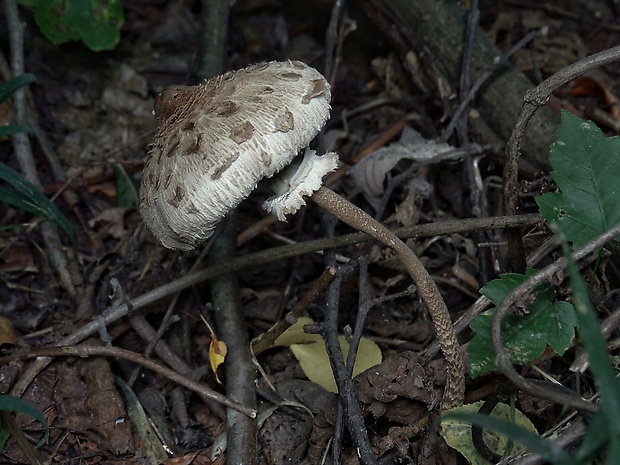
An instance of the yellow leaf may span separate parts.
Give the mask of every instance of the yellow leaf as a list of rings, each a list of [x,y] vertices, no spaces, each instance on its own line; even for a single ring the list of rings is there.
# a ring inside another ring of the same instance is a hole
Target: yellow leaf
[[[337,389],[325,347],[321,336],[313,334],[307,334],[303,332],[303,326],[314,322],[309,318],[304,317],[299,320],[276,339],[275,345],[290,347],[293,353],[299,362],[304,373],[311,381],[322,386],[328,391],[336,393]],[[353,373],[354,377],[371,367],[380,364],[382,360],[382,353],[378,346],[372,341],[362,337],[356,358]],[[344,336],[339,336],[339,341],[343,352],[343,356],[346,360],[349,350],[349,345]]]
[[[5,345],[13,347],[17,345],[17,338],[11,320],[5,317],[0,317],[0,347]]]
[[[218,367],[224,362],[227,352],[227,348],[225,343],[215,338],[214,337],[211,341],[209,348],[209,359],[212,370],[215,376],[218,383],[221,384],[220,380],[217,373]]]
[[[317,334],[309,334],[304,332],[303,327],[306,325],[315,323],[310,317],[300,317],[297,321],[282,333],[274,342],[275,346],[289,347],[293,344],[302,344],[312,342],[322,342],[322,337]]]
[[[471,465],[489,465],[489,463],[476,449],[472,441],[471,432],[471,424],[452,419],[446,419],[441,421],[441,435],[449,446],[455,449],[463,455]],[[510,406],[504,403],[498,403],[490,415],[513,422],[517,425],[537,433],[537,431],[534,426],[524,414],[517,410],[512,410]],[[518,446],[513,443],[511,450],[506,450],[509,445],[509,439],[502,435],[491,431],[483,430],[483,439],[488,448],[500,456],[504,456],[515,451]],[[448,412],[459,412],[474,413],[478,411],[484,402],[480,401],[475,403],[463,405],[450,410]]]

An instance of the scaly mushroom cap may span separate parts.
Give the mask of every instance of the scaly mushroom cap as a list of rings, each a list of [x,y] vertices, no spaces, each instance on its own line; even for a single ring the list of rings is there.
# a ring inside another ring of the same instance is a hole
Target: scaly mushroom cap
[[[165,247],[189,251],[212,235],[215,225],[255,189],[258,182],[265,177],[270,177],[288,165],[301,149],[307,146],[329,118],[330,86],[318,71],[297,60],[254,65],[213,78],[198,86],[172,86],[158,96],[155,107],[159,128],[145,163],[140,192],[140,211],[147,226]]]

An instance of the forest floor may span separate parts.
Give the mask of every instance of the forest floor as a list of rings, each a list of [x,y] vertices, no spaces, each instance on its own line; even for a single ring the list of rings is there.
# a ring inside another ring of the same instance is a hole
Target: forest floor
[[[350,336],[362,304],[371,308],[363,324],[362,358],[367,344],[377,348],[383,361],[354,380],[373,454],[380,463],[447,464],[467,461],[444,443],[433,422],[439,412],[446,376],[444,360],[437,348],[432,320],[397,258],[382,246],[363,240],[337,242],[355,231],[343,224],[331,224],[312,203],[285,223],[275,221],[260,207],[270,193],[263,184],[237,208],[237,258],[221,264],[209,259],[210,242],[189,253],[165,249],[144,226],[137,205],[141,170],[158,126],[152,112],[156,95],[172,84],[198,84],[202,9],[199,0],[122,0],[125,16],[119,44],[111,51],[93,52],[78,41],[56,46],[41,34],[29,8],[18,8],[25,25],[25,70],[38,78],[28,89],[28,103],[39,131],[30,137],[40,183],[77,232],[76,244],[60,229],[60,243],[45,241],[41,220],[9,204],[0,205],[0,226],[17,226],[0,230],[0,313],[10,329],[0,329],[3,354],[26,353],[60,344],[102,348],[47,353],[51,358],[3,361],[0,371],[0,392],[17,395],[33,403],[49,421],[50,436],[42,447],[23,452],[42,437],[43,427],[28,415],[2,415],[3,427],[12,433],[0,455],[0,463],[125,464],[223,464],[231,450],[218,454],[228,428],[226,408],[181,384],[188,379],[225,396],[231,385],[245,383],[219,367],[217,377],[212,370],[214,337],[202,316],[231,350],[236,338],[217,326],[210,279],[232,270],[238,282],[238,300],[250,341],[268,330],[295,308],[318,323],[325,320],[334,265],[338,276],[338,332]],[[328,77],[332,87],[332,116],[322,134],[322,146],[339,153],[344,168],[327,184],[391,228],[414,227],[408,242],[436,282],[454,321],[491,308],[478,292],[486,284],[511,268],[506,236],[483,220],[503,215],[502,176],[507,135],[489,135],[475,101],[465,116],[475,130],[441,139],[460,102],[459,83],[442,74],[442,56],[429,55],[424,40],[386,14],[390,1],[347,1],[335,28],[330,25],[333,1],[237,0],[231,8],[226,55],[228,71],[267,60],[300,60],[324,73],[328,45],[333,46],[335,59]],[[250,385],[261,419],[256,432],[240,440],[228,438],[229,447],[256,443],[256,464],[333,463],[333,449],[341,449],[341,463],[357,463],[356,445],[345,427],[342,435],[337,396],[307,378],[331,373],[328,359],[315,354],[314,368],[302,367],[291,348],[271,345],[256,356],[260,368]],[[548,26],[548,35],[534,38],[510,58],[510,65],[535,85],[573,62],[620,43],[620,8],[616,2],[601,0],[529,1],[481,1],[479,26],[502,53],[530,32]],[[556,117],[562,107],[595,122],[608,137],[620,133],[620,63],[613,63],[568,84],[554,93]],[[466,403],[509,398],[541,433],[550,430],[567,415],[561,405],[512,390],[499,370],[466,379]],[[553,235],[543,221],[529,215],[517,222],[529,263],[540,269],[561,255],[548,241]],[[579,382],[584,397],[596,389],[587,372],[578,380],[570,366],[581,353],[573,345],[561,358],[547,351],[535,365],[571,389]],[[539,212],[533,196],[553,188],[549,166],[533,163],[519,173],[519,215]],[[613,255],[604,255],[593,297],[602,322],[617,310],[618,267]],[[412,160],[411,152],[427,150],[433,155],[461,147],[474,154],[430,163]],[[0,139],[0,162],[19,171],[11,138]],[[1,18],[0,47],[7,64],[11,59],[9,31]],[[457,328],[464,355],[472,333],[465,323]],[[0,124],[7,124],[14,113],[10,102],[0,106]],[[144,357],[174,370],[178,377],[142,364]],[[570,300],[570,285],[553,281],[561,298]],[[452,225],[441,232],[414,228],[439,222]],[[541,377],[531,366],[518,368],[525,377]],[[467,2],[451,2],[468,18]],[[479,227],[465,224],[465,218],[477,218]],[[59,268],[54,251],[67,261]],[[367,157],[382,148],[382,158]],[[104,324],[102,315],[118,315]],[[5,64],[1,79],[10,78]]]

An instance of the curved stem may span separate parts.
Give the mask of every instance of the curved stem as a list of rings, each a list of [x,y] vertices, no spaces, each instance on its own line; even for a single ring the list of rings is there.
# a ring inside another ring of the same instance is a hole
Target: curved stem
[[[310,198],[317,204],[347,224],[369,235],[392,249],[399,257],[416,285],[421,296],[427,305],[433,321],[439,342],[447,363],[447,382],[441,407],[445,410],[462,404],[464,396],[464,366],[461,352],[447,307],[436,285],[419,259],[411,249],[393,233],[362,210],[326,187],[322,187]]]

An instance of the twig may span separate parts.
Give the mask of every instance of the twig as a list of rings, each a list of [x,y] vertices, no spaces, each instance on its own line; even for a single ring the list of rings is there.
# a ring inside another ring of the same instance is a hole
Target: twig
[[[620,45],[592,55],[564,68],[544,81],[534,89],[526,93],[523,106],[514,126],[513,131],[506,146],[506,161],[504,167],[503,177],[504,181],[503,185],[504,211],[505,215],[513,215],[517,213],[518,207],[518,166],[521,149],[521,144],[527,125],[539,107],[545,105],[553,92],[561,86],[587,72],[593,69],[615,61],[620,58]],[[515,270],[524,269],[525,265],[523,242],[519,232],[509,228],[506,233],[510,242],[509,253],[509,262]]]
[[[336,63],[338,58],[336,55],[338,40],[338,32],[343,8],[346,0],[336,0],[333,6],[329,24],[326,33],[326,54],[324,74],[330,78],[329,82],[331,83],[333,90],[337,69]]]
[[[232,259],[228,262],[215,265],[182,277],[134,298],[127,303],[106,309],[102,314],[105,324],[110,324],[126,316],[130,310],[136,310],[177,292],[210,279],[221,274],[230,273],[254,266],[307,253],[311,253],[366,242],[372,239],[362,232],[333,238],[322,239],[278,247]],[[400,238],[414,238],[473,231],[480,229],[502,229],[512,226],[523,226],[537,223],[542,220],[538,214],[501,217],[447,221],[398,229],[394,231]],[[49,363],[50,359],[42,358],[33,362],[12,389],[12,394],[20,397],[38,373]],[[75,345],[98,331],[100,320],[95,319],[70,335],[58,341],[58,345]]]
[[[198,74],[201,79],[207,79],[222,73],[225,68],[226,49],[228,33],[229,14],[230,4],[230,0],[202,0],[201,41],[201,45]]]
[[[484,72],[468,90],[467,96],[463,99],[454,113],[451,120],[443,134],[441,140],[445,141],[449,139],[462,116],[482,87],[494,73],[498,71],[509,59],[512,55],[521,49],[530,42],[536,38],[546,33],[546,29],[531,31],[507,51],[499,57],[492,68]]]
[[[347,370],[338,338],[338,305],[340,298],[340,291],[343,274],[347,271],[341,268],[332,281],[329,287],[325,322],[323,326],[323,335],[327,352],[338,389],[340,404],[344,412],[345,418],[361,464],[366,465],[377,464],[370,443],[367,430],[364,421],[364,417],[354,383]],[[339,447],[334,446],[334,463],[339,463]],[[334,255],[331,251],[328,255]],[[335,262],[332,257],[331,263]]]
[[[582,438],[586,431],[586,425],[582,418],[579,418],[553,432],[551,441],[558,446],[566,449],[578,442]],[[499,462],[498,465],[539,465],[547,462],[540,455],[521,451]],[[546,432],[544,437],[550,437]]]
[[[77,292],[66,256],[62,251],[62,246],[58,231],[55,225],[44,221],[41,228],[45,244],[51,261],[60,279],[63,286],[72,297],[77,297]],[[10,36],[11,52],[11,64],[13,76],[18,76],[24,74],[23,26],[20,20],[15,0],[5,0],[5,7],[6,19]],[[42,185],[39,179],[28,134],[22,133],[15,133],[11,138],[19,166],[24,176],[40,190],[42,190]],[[16,124],[27,124],[27,104],[24,89],[20,89],[13,94]]]
[[[92,357],[96,356],[113,357],[122,359],[139,364],[201,395],[212,399],[226,406],[236,410],[251,418],[256,418],[256,410],[234,401],[218,393],[207,386],[189,379],[166,367],[134,352],[116,347],[85,345],[77,346],[49,347],[16,354],[0,358],[0,365],[14,361],[45,357],[44,358],[65,356]]]
[[[273,346],[274,341],[301,316],[310,304],[315,300],[319,293],[323,291],[334,277],[336,273],[335,267],[327,267],[318,279],[313,283],[311,287],[304,295],[284,319],[278,322],[268,331],[252,341],[252,351],[255,357]]]
[[[218,275],[211,282],[211,292],[214,309],[214,316],[219,335],[226,345],[227,353],[225,360],[226,384],[226,393],[229,398],[255,408],[256,404],[256,392],[255,387],[256,371],[251,354],[247,328],[240,302],[238,281],[233,273]],[[256,464],[257,440],[257,426],[255,422],[230,409],[227,413],[227,464]],[[226,219],[222,233],[216,239],[210,255],[211,260],[217,263],[231,260],[236,251],[236,215],[233,211]]]
[[[193,370],[186,361],[175,352],[169,346],[164,340],[160,340],[154,347],[154,351],[159,358],[176,372],[183,376],[192,377]],[[151,341],[157,339],[157,333],[144,317],[138,311],[131,315],[131,326],[136,333],[145,341]],[[201,396],[202,399],[212,412],[221,419],[225,421],[225,409],[208,397]]]
[[[463,52],[463,60],[460,78],[459,95],[461,102],[457,111],[460,115],[455,114],[450,123],[456,127],[460,147],[470,143],[469,134],[469,118],[467,110],[470,106],[475,94],[471,92],[471,62],[480,13],[477,0],[473,0],[470,5],[466,31],[465,44]],[[468,214],[477,217],[485,216],[482,193],[483,187],[477,180],[476,174],[478,173],[477,164],[478,158],[472,155],[462,158],[464,182],[467,187],[469,202],[469,210]],[[478,249],[478,254],[479,273],[484,283],[489,279],[489,250],[483,247]],[[479,244],[484,242],[485,234],[481,231],[475,231],[474,240]],[[452,131],[449,127],[441,139],[446,141]]]
[[[510,354],[503,345],[501,330],[502,319],[511,311],[511,306],[525,297],[537,286],[548,280],[556,273],[565,268],[566,264],[566,258],[562,257],[543,269],[511,291],[497,308],[492,321],[491,332],[492,343],[496,352],[496,363],[509,380],[518,388],[537,397],[568,405],[577,409],[589,412],[594,412],[598,410],[598,405],[585,400],[575,394],[571,395],[551,389],[551,390],[520,376],[512,364]],[[620,224],[602,234],[579,249],[573,252],[572,257],[576,261],[591,253],[620,234]]]

